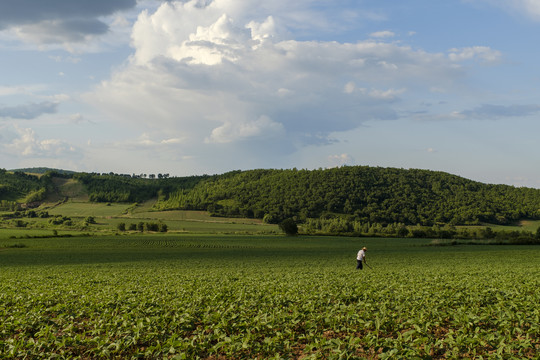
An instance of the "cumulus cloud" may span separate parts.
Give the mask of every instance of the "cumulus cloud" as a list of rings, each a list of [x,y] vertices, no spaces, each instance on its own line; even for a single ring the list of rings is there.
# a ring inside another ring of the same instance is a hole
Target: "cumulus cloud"
[[[269,137],[273,137],[282,133],[283,133],[284,129],[282,124],[273,121],[268,117],[263,115],[257,120],[250,122],[238,124],[234,124],[230,122],[226,122],[221,126],[212,130],[210,137],[205,141],[209,142],[226,143],[246,138]]]
[[[387,31],[381,31],[375,32],[370,34],[370,37],[377,38],[385,38],[394,37],[395,35],[395,33],[391,31],[385,30]]]
[[[136,0],[79,0],[75,1],[57,0],[2,0],[0,4],[0,30],[13,29],[18,36],[24,40],[42,44],[76,42],[86,40],[88,36],[105,34],[109,27],[102,19],[103,16],[111,15],[118,11],[130,9],[136,5]]]
[[[34,119],[44,114],[52,114],[57,112],[58,103],[54,102],[42,102],[40,103],[34,103],[23,105],[19,105],[10,107],[6,107],[0,108],[0,118],[4,118],[23,119],[27,120]]]
[[[397,43],[369,40],[348,43],[294,40],[284,25],[289,2],[282,1],[272,2],[237,0],[190,1],[164,2],[155,12],[143,11],[134,25],[131,37],[134,52],[128,63],[83,98],[113,118],[122,120],[129,126],[135,125],[151,132],[184,140],[177,145],[185,149],[205,146],[239,146],[254,140],[262,151],[290,151],[308,144],[322,145],[333,143],[332,133],[354,129],[369,121],[395,120],[400,116],[398,103],[411,92],[427,93],[433,88],[451,88],[464,71],[458,62],[478,58],[485,61],[494,57],[497,53],[489,48],[453,49],[450,54],[430,53]]]
[[[21,128],[15,127],[16,135],[10,142],[3,144],[4,152],[17,156],[28,157],[52,158],[61,157],[68,157],[79,156],[79,150],[72,145],[64,141],[57,139],[48,139],[40,140],[33,129],[27,128]]]

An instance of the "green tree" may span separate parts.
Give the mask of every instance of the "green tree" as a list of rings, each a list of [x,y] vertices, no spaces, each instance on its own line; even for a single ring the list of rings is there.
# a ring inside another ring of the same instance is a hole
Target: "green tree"
[[[279,225],[279,227],[286,235],[293,236],[298,234],[298,227],[296,223],[293,219],[289,218],[282,221]]]
[[[96,221],[94,216],[89,216],[85,218],[85,222],[88,224],[96,224]]]
[[[167,232],[168,230],[168,228],[166,224],[164,223],[160,223],[159,226],[159,232]]]

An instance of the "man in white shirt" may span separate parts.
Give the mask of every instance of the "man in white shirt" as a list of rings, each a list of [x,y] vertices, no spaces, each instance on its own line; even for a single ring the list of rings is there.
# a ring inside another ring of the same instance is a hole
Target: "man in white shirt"
[[[363,261],[367,266],[366,257],[367,248],[365,247],[364,247],[358,252],[357,257],[357,265],[356,269],[358,270],[358,269],[362,270],[363,268]]]

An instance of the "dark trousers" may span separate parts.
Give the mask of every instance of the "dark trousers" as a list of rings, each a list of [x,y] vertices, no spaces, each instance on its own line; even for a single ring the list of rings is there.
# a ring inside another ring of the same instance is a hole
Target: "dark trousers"
[[[356,269],[358,270],[358,269],[362,270],[363,269],[363,265],[361,260],[357,260],[357,265]]]

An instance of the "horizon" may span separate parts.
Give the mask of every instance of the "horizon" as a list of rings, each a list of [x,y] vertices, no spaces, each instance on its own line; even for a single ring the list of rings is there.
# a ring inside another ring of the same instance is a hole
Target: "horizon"
[[[540,156],[536,135],[540,130],[540,74],[536,34],[540,29],[540,3],[523,0],[452,0],[445,2],[418,0],[401,3],[387,0],[334,2],[310,0],[293,3],[278,0],[273,2],[238,0],[174,0],[80,0],[77,7],[65,7],[61,2],[6,0],[0,4],[0,46],[4,55],[0,60],[2,80],[0,84],[0,167],[13,169],[36,167],[71,169],[76,172],[167,173],[178,177],[256,169],[314,169],[341,166],[372,166],[440,171],[487,184],[502,184],[540,189],[540,171],[535,160]]]

